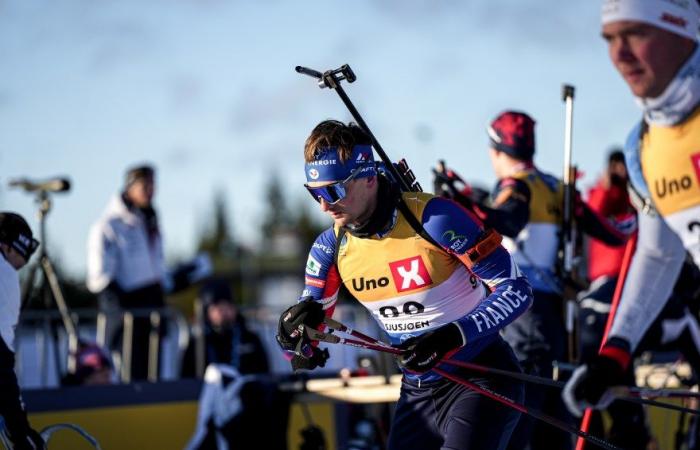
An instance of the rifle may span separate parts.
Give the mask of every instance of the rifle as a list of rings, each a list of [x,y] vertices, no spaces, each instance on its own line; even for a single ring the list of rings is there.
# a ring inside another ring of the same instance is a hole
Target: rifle
[[[301,66],[296,66],[296,72],[318,79],[318,85],[321,89],[326,88],[333,89],[341,99],[361,129],[370,137],[373,147],[381,159],[384,163],[389,175],[399,186],[401,191],[406,192],[422,192],[422,188],[405,160],[401,159],[398,163],[393,163],[389,158],[376,138],[354,105],[345,92],[340,82],[344,80],[351,84],[356,80],[356,76],[348,64],[345,64],[336,69],[326,71],[322,73],[313,69],[308,68]]]

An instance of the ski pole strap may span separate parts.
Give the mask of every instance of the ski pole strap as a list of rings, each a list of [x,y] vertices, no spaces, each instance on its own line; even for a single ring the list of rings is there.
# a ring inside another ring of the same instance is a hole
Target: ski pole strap
[[[468,388],[491,399],[536,419],[547,423],[561,430],[578,436],[607,450],[622,450],[615,446],[604,440],[585,432],[579,430],[575,427],[563,421],[535,410],[529,409],[525,406],[496,392],[455,376],[438,368],[433,368],[432,370],[443,377]]]
[[[388,349],[395,350],[391,345],[362,333],[343,324],[329,317],[325,317],[324,322],[326,326],[332,329],[345,333],[349,334],[362,340],[368,343],[375,344],[379,345]]]
[[[314,341],[324,342],[326,343],[347,345],[365,349],[374,350],[397,355],[403,353],[400,349],[391,347],[383,343],[380,344],[368,342],[361,340],[350,339],[342,337],[329,333],[325,333],[309,327],[305,327],[306,337]]]

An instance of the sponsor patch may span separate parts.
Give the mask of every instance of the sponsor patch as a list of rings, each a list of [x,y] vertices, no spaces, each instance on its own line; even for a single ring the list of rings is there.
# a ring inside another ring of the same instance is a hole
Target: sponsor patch
[[[306,265],[306,273],[310,275],[317,276],[319,276],[322,268],[322,264],[311,255],[309,255]]]
[[[320,250],[329,255],[333,254],[334,249],[329,246],[316,242],[314,242],[312,246],[312,247]]]
[[[317,169],[310,169],[308,172],[309,178],[314,179],[314,180],[319,178],[319,173]]]
[[[367,152],[359,152],[359,153],[356,159],[356,163],[364,163],[370,160],[369,153]]]
[[[432,284],[432,280],[422,259],[419,255],[414,257],[388,263],[389,265],[397,292],[402,292],[421,288],[428,285]]]
[[[324,288],[326,283],[324,280],[317,279],[310,277],[305,277],[305,284],[319,288]]]
[[[453,230],[448,230],[443,233],[442,238],[447,241],[448,247],[453,251],[457,253],[462,253],[466,246],[468,241],[465,235],[458,234]]]

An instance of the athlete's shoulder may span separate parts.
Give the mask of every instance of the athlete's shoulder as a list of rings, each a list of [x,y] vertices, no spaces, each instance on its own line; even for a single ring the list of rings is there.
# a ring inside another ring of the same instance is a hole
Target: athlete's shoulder
[[[461,253],[475,244],[483,231],[483,224],[474,214],[452,200],[440,197],[434,197],[427,204],[422,215],[422,222],[425,229],[435,241],[444,247],[457,253]]]
[[[513,177],[507,177],[501,179],[498,181],[494,190],[494,198],[500,195],[504,192],[518,194],[518,198],[524,198],[529,200],[531,191],[526,176],[525,178]]]
[[[643,173],[640,160],[640,148],[643,136],[647,129],[646,123],[641,119],[631,130],[628,135],[623,148],[624,155],[631,186],[643,197],[649,197],[649,191]]]
[[[412,192],[402,192],[401,195],[402,200],[408,205],[411,206],[415,204],[424,205],[434,198],[441,198],[431,193],[423,192]]]
[[[316,249],[324,253],[331,255],[333,254],[336,241],[336,237],[338,232],[334,227],[329,227],[319,234],[312,245],[312,249]]]
[[[640,120],[632,127],[627,136],[625,142],[623,149],[626,157],[629,155],[630,156],[638,157],[638,151],[641,139],[647,127],[643,120]]]

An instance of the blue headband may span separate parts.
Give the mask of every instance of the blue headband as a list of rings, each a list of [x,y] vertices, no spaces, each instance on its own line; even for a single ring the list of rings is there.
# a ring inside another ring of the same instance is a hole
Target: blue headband
[[[314,160],[305,164],[305,170],[307,182],[331,182],[344,180],[349,177],[352,172],[359,167],[364,167],[355,178],[362,178],[376,175],[376,171],[371,145],[355,145],[348,159],[343,164],[338,156],[338,151],[337,147],[322,148],[317,150]]]

